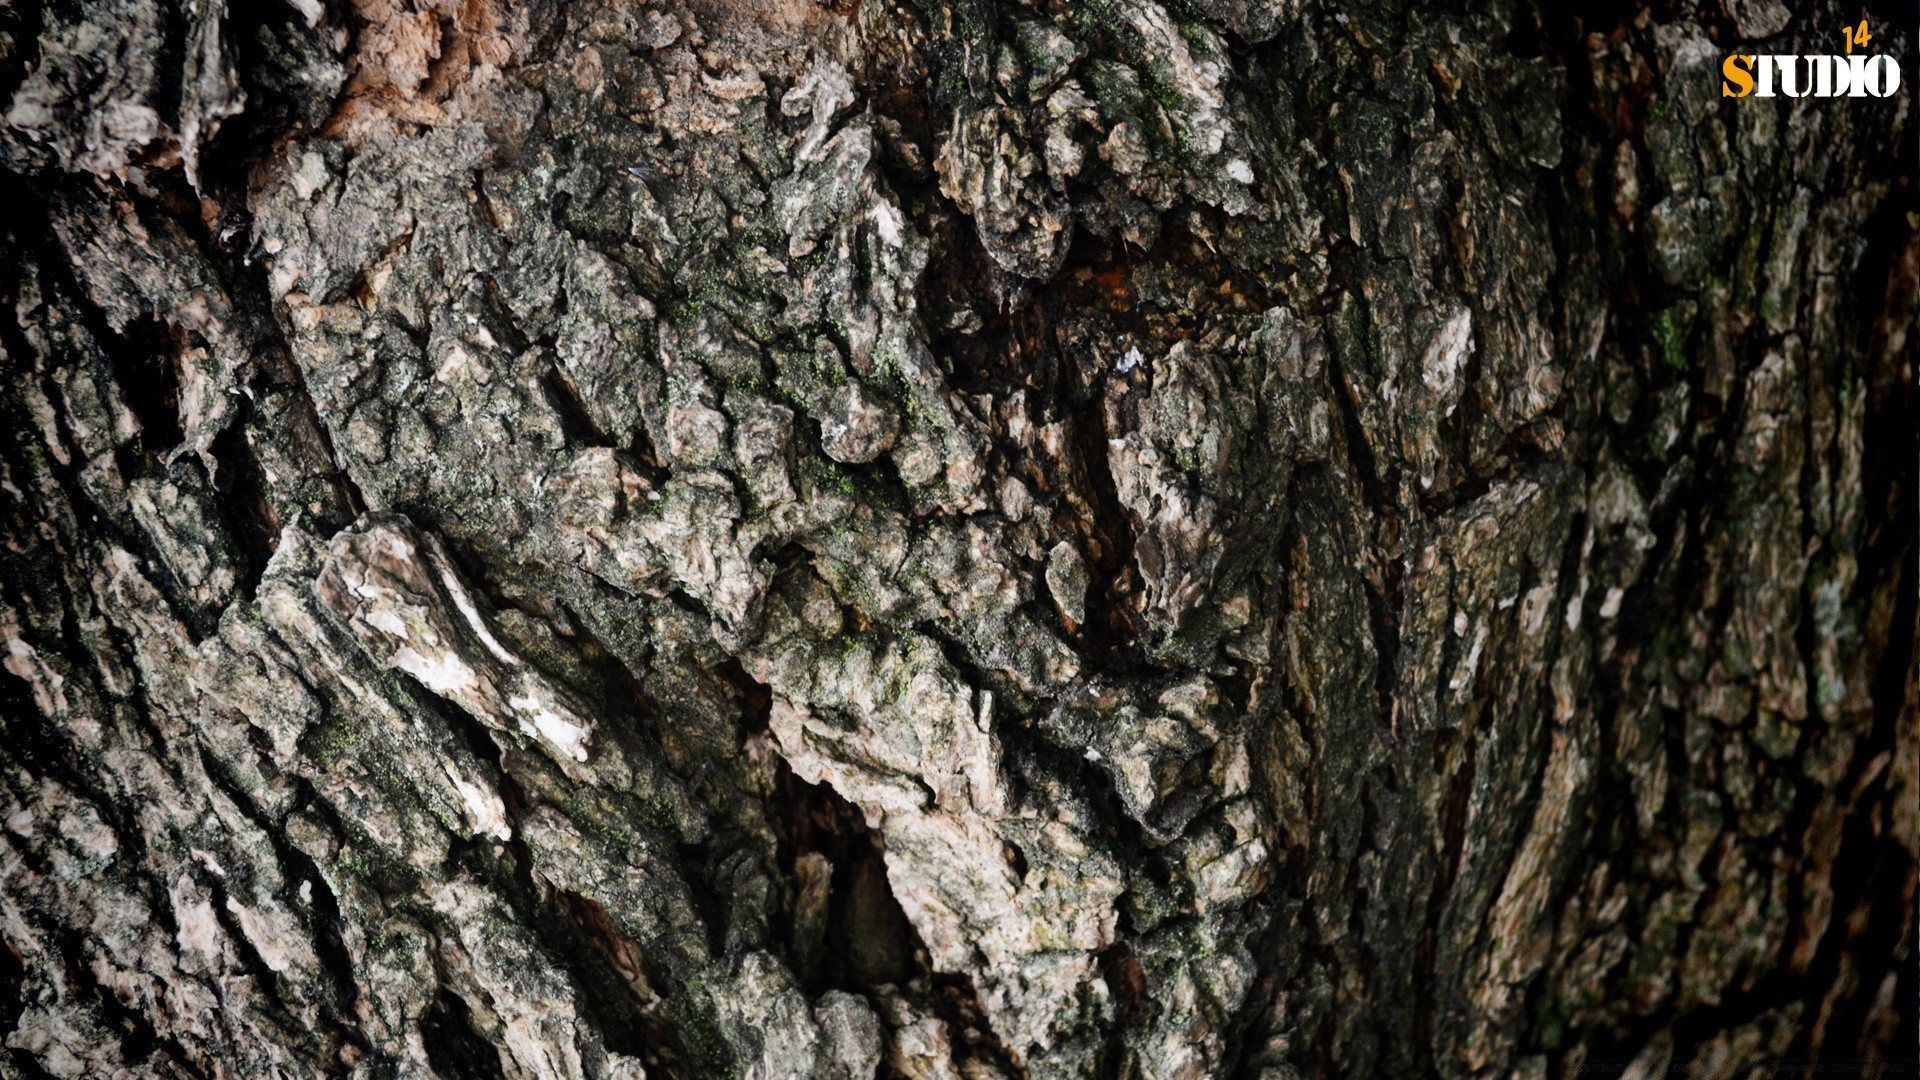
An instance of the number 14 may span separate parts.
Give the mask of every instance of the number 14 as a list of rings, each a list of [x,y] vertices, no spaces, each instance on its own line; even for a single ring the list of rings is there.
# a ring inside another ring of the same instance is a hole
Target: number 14
[[[1856,45],[1863,47],[1872,39],[1868,29],[1867,21],[1863,18],[1856,27],[1843,27],[1843,34],[1846,40],[1846,50],[1849,54]]]

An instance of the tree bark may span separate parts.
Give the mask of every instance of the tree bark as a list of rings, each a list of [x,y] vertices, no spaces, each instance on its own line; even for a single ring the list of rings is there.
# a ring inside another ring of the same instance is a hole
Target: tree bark
[[[127,0],[0,11],[6,213],[0,233],[0,621],[7,642],[0,682],[0,1077],[1465,1077],[1913,1075],[1917,811],[1914,354],[1920,251],[1908,10],[1868,11],[1872,44],[1909,74],[1895,99],[1723,99],[1727,53],[1833,53],[1858,11],[1833,3],[1577,4],[1164,0],[533,0]]]

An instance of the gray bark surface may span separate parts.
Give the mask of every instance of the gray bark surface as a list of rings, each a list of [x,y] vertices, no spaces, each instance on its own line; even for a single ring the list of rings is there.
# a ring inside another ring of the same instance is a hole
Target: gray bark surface
[[[1722,100],[1727,52],[1833,53],[1857,11],[1831,3],[1337,5],[1310,0],[533,0],[127,0],[0,9],[0,631],[0,1077],[120,1077],[1508,1077],[1912,1074],[1917,803],[1914,361],[1920,245],[1912,100]],[[1914,74],[1899,10],[1871,13],[1875,44]]]

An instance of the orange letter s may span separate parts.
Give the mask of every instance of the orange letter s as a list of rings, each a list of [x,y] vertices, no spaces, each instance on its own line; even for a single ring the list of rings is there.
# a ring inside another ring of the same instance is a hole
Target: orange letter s
[[[1723,74],[1725,81],[1722,89],[1723,97],[1745,97],[1752,93],[1755,86],[1751,68],[1754,57],[1750,55],[1736,54],[1727,57],[1723,64]]]

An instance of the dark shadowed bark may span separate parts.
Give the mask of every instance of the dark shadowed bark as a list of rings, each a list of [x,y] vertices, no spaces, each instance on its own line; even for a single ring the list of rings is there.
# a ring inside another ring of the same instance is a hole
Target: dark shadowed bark
[[[1858,10],[1829,2],[1340,4],[1314,0],[534,0],[63,0],[0,8],[0,630],[0,1077],[1463,1077],[1912,1075],[1917,791],[1914,339],[1920,271],[1909,7],[1868,12],[1873,43],[1909,75],[1895,99],[1723,99],[1726,54],[1837,52]]]

